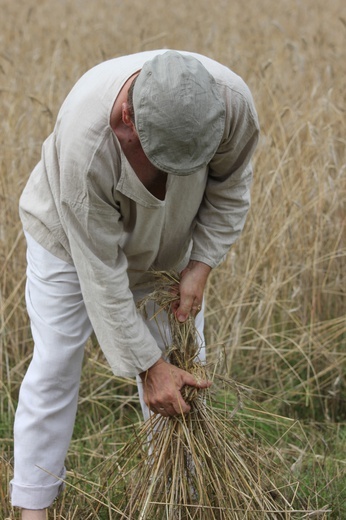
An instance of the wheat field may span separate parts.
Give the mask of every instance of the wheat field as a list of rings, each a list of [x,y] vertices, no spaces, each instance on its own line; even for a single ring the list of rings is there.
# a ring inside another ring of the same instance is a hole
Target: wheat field
[[[237,0],[153,2],[110,0],[0,0],[0,274],[0,518],[19,518],[8,501],[8,485],[12,472],[12,426],[19,386],[33,350],[24,300],[25,268],[25,246],[18,215],[18,200],[27,178],[39,158],[42,142],[52,130],[59,107],[76,80],[87,70],[105,59],[155,48],[183,49],[203,53],[229,66],[246,81],[252,91],[261,124],[261,138],[253,161],[255,173],[251,208],[243,234],[222,265],[213,271],[207,288],[206,335],[209,357],[220,373],[237,381],[250,397],[241,413],[251,432],[279,450],[282,462],[297,477],[297,491],[316,511],[315,518],[346,519],[346,307],[345,302],[346,100],[346,6],[342,0],[269,0],[241,2]],[[113,377],[93,337],[86,347],[77,422],[67,461],[68,483],[66,491],[50,511],[50,518],[66,520],[115,519],[112,496],[96,498],[111,457],[127,440],[134,424],[141,422],[135,384]]]

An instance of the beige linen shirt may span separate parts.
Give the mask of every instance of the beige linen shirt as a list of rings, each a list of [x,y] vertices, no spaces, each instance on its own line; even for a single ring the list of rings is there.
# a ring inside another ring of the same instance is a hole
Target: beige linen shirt
[[[220,263],[243,228],[250,201],[250,186],[252,178],[251,158],[258,140],[259,125],[251,94],[242,79],[224,66],[204,56],[194,54],[214,77],[224,98],[226,109],[226,123],[223,138],[215,156],[208,167],[188,176],[168,176],[165,200],[158,200],[142,184],[128,162],[110,125],[111,112],[117,95],[128,78],[163,49],[135,54],[106,61],[87,72],[76,84],[61,107],[54,130],[43,145],[41,159],[33,171],[20,199],[20,214],[24,229],[45,248],[58,257],[76,266],[87,311],[100,345],[114,373],[122,376],[131,377],[147,369],[159,359],[161,352],[141,316],[137,313],[132,291],[148,279],[147,270],[159,270],[182,269],[190,259],[201,261],[214,268]]]

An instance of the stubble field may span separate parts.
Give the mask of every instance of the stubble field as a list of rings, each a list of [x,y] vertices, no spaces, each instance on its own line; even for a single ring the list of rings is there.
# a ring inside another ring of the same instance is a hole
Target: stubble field
[[[235,0],[154,2],[107,0],[36,0],[0,1],[0,319],[0,518],[18,518],[18,512],[12,511],[7,495],[12,469],[12,427],[19,386],[33,350],[24,300],[25,268],[25,246],[18,215],[18,198],[32,169],[40,157],[41,144],[52,129],[61,102],[83,72],[105,59],[155,48],[183,49],[203,53],[229,66],[247,82],[253,94],[261,125],[261,138],[254,160],[255,178],[252,193],[252,206],[243,234],[222,265],[212,273],[207,290],[206,334],[209,360],[217,364],[217,370],[242,385],[252,403],[241,412],[252,431],[279,450],[284,465],[291,469],[298,482],[297,492],[308,498],[311,507],[320,511],[318,518],[346,519],[346,327],[345,282],[346,118],[345,89],[346,55],[346,9],[343,0],[271,0],[240,2]],[[87,345],[81,386],[79,412],[67,462],[69,483],[65,495],[52,507],[51,518],[76,520],[117,518],[109,507],[96,504],[97,489],[104,478],[104,462],[125,442],[132,430],[132,424],[140,421],[138,400],[133,382],[119,380],[111,374],[94,338]]]

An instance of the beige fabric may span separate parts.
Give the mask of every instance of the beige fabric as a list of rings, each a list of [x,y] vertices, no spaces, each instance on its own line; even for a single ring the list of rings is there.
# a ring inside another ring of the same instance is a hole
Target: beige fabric
[[[144,152],[150,161],[158,170],[175,175],[189,175],[207,166],[215,154],[223,136],[225,125],[225,110],[223,98],[214,78],[198,60],[190,55],[183,55],[176,51],[168,51],[146,62],[137,77],[133,93],[133,102],[136,130]]]
[[[186,177],[168,176],[166,198],[162,202],[149,193],[139,180],[125,157],[110,125],[110,115],[116,96],[126,80],[160,50],[141,53],[104,62],[87,72],[76,84],[62,106],[53,132],[44,143],[41,160],[32,173],[20,199],[20,213],[24,228],[33,238],[54,255],[76,266],[87,310],[96,335],[114,373],[124,376],[133,376],[150,367],[160,356],[160,350],[135,308],[131,290],[149,279],[145,271],[152,269],[181,269],[190,258],[204,262],[213,268],[220,263],[242,230],[250,202],[250,190],[252,172],[250,160],[258,140],[258,121],[251,94],[243,81],[227,68],[210,59],[194,54],[214,77],[224,98],[226,109],[226,128],[220,147],[208,167]]]

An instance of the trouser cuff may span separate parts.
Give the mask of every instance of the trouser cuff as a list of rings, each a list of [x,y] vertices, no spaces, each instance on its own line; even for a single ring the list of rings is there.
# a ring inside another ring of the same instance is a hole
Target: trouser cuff
[[[13,480],[10,483],[11,502],[13,507],[20,507],[26,509],[44,509],[50,506],[58,495],[64,490],[65,484],[59,478],[55,482],[47,486],[43,486],[23,485],[18,483]],[[61,475],[61,479],[65,479],[66,471],[64,469]]]

